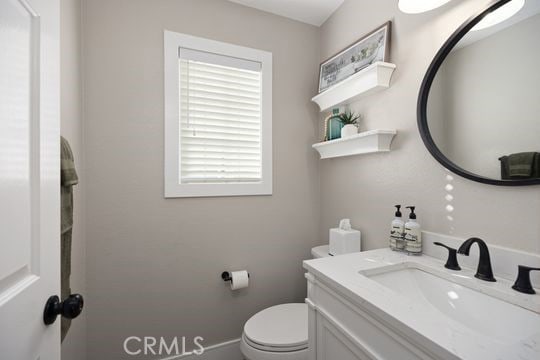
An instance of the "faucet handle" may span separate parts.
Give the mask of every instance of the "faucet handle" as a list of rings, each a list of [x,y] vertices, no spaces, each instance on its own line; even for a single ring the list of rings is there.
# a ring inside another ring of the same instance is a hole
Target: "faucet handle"
[[[534,294],[536,293],[531,283],[530,276],[530,271],[540,271],[540,268],[535,268],[522,265],[518,265],[518,276],[512,288],[517,291],[528,294]]]
[[[434,242],[433,244],[447,249],[448,251],[448,258],[444,268],[447,268],[453,270],[461,270],[457,260],[457,250],[439,242]]]

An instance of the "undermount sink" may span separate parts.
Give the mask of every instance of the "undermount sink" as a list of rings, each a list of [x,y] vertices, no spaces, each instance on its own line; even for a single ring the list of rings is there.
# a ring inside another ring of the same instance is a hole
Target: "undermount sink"
[[[528,338],[537,333],[540,328],[540,315],[536,313],[475,290],[469,288],[436,275],[428,269],[423,269],[417,264],[411,262],[397,265],[384,266],[376,269],[360,271],[359,273],[401,295],[409,300],[432,310],[437,311],[447,317],[449,321],[455,321],[475,332],[492,338],[503,343],[515,343]],[[455,274],[451,276],[458,277],[462,275]]]

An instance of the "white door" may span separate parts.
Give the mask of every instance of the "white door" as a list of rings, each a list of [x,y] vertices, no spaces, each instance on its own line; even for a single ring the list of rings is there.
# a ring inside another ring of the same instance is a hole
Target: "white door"
[[[59,0],[0,0],[0,360],[60,360],[60,320],[47,327],[43,321],[43,310],[48,297],[60,293],[60,276],[59,145]]]

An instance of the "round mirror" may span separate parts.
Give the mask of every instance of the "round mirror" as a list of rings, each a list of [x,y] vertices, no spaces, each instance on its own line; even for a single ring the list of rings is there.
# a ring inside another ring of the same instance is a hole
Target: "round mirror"
[[[540,39],[540,0],[500,0],[494,2],[486,9],[463,24],[441,48],[429,68],[421,88],[418,106],[418,122],[421,135],[429,151],[446,168],[462,176],[479,182],[497,185],[523,185],[540,184]]]

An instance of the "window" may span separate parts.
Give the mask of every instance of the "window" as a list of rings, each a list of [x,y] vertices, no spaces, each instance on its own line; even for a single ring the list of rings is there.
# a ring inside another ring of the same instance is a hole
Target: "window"
[[[272,55],[267,52],[171,32],[165,30],[165,197],[237,196],[242,195],[270,195],[272,191],[272,122],[271,107]]]

